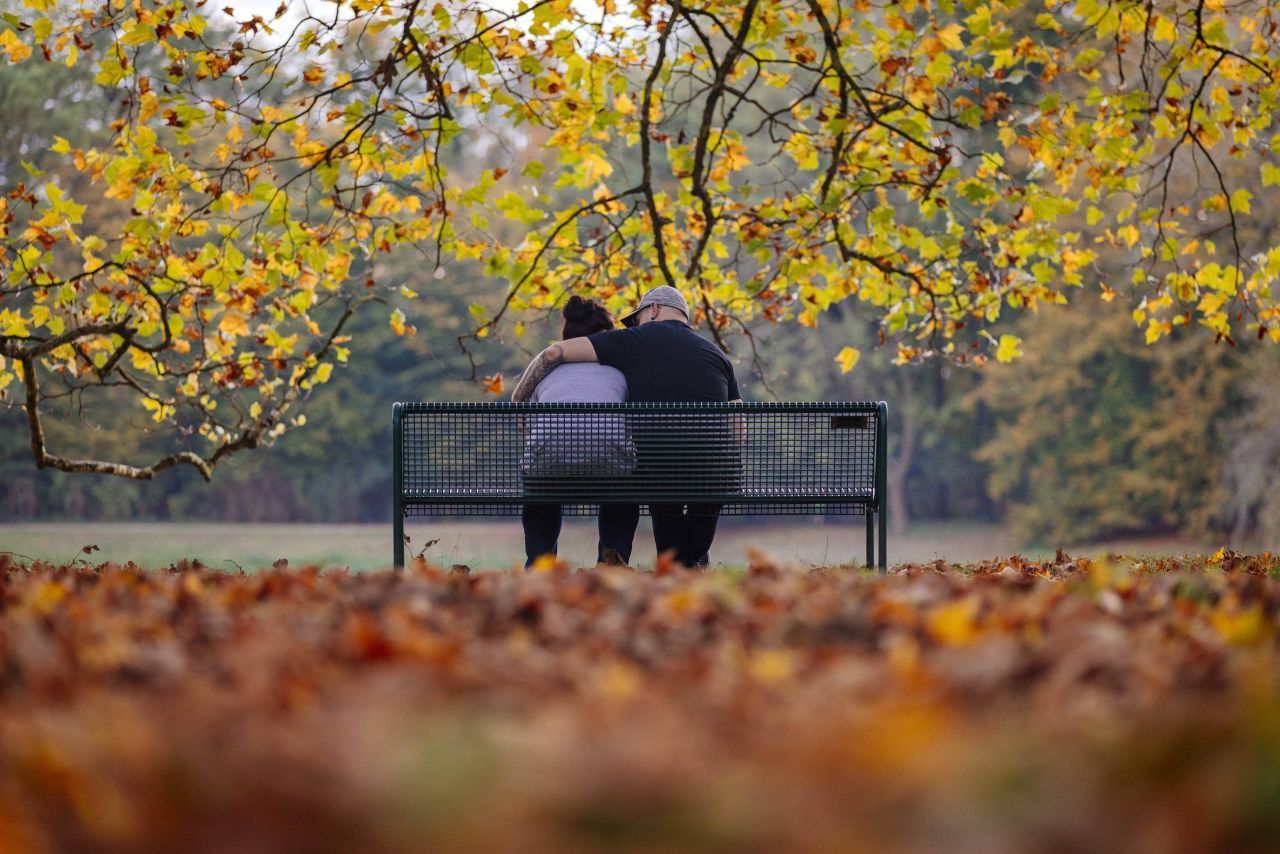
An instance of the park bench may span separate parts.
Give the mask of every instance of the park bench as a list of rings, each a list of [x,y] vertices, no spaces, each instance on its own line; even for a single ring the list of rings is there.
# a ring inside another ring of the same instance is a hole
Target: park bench
[[[867,566],[873,563],[878,534],[878,568],[886,572],[886,404],[882,402],[814,403],[615,403],[525,404],[495,403],[397,403],[393,405],[394,563],[404,566],[405,516],[518,516],[526,503],[561,504],[565,515],[596,515],[600,503],[637,503],[645,513],[651,505],[674,504],[721,505],[721,515],[865,516]]]

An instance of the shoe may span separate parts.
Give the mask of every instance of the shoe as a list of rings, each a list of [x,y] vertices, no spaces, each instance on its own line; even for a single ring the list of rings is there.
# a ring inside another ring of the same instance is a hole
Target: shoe
[[[709,568],[709,553],[703,553],[700,557],[688,565],[690,569],[697,570],[704,570]]]
[[[623,559],[619,552],[615,549],[611,548],[604,548],[601,553],[598,563],[609,566],[620,566],[624,567],[628,566],[627,561]]]

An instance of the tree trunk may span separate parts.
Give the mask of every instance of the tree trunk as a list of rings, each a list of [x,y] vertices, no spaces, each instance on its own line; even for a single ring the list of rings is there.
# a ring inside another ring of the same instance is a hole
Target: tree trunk
[[[908,506],[906,490],[907,476],[913,457],[917,439],[917,426],[912,414],[910,381],[905,378],[899,389],[899,400],[896,406],[900,428],[897,445],[897,453],[889,460],[888,479],[888,506],[890,531],[896,538],[906,534],[908,523]]]

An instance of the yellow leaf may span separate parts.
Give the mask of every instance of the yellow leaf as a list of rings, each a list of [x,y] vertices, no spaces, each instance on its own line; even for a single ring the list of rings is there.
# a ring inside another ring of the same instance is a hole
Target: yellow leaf
[[[1250,202],[1253,195],[1246,189],[1240,188],[1231,193],[1230,200],[1232,209],[1238,213],[1250,214],[1251,210]]]
[[[142,96],[140,100],[138,121],[143,124],[154,115],[159,106],[159,100],[157,94],[153,92],[148,92]]]
[[[33,592],[27,598],[25,603],[38,613],[47,615],[61,602],[68,596],[68,590],[61,582],[50,580],[41,583],[33,588]]]
[[[589,146],[583,151],[582,164],[582,171],[588,182],[593,183],[608,177],[613,172],[613,167],[596,146]]]
[[[1015,335],[1005,334],[1000,337],[997,349],[997,361],[1004,363],[1009,363],[1022,356],[1020,348],[1021,339]]]
[[[30,46],[19,40],[12,30],[7,28],[0,32],[0,45],[4,50],[9,61],[16,64],[25,60],[30,57],[32,51]]]
[[[544,554],[535,559],[534,563],[530,567],[533,571],[540,572],[550,572],[567,569],[568,565],[562,561],[554,554]]]
[[[842,374],[850,372],[860,359],[860,351],[856,348],[850,346],[846,346],[835,356],[835,361],[839,364]]]
[[[1223,639],[1230,643],[1240,645],[1254,645],[1265,639],[1269,631],[1269,622],[1266,620],[1260,604],[1255,604],[1248,608],[1241,610],[1236,607],[1221,607],[1210,613],[1210,621],[1213,627]]]
[[[936,36],[948,49],[955,50],[961,50],[964,46],[960,36],[963,30],[961,25],[957,23],[953,23],[948,26],[937,31]]]
[[[807,133],[801,131],[792,134],[782,147],[787,151],[800,169],[805,170],[812,170],[817,168],[819,162],[818,153],[811,138]]]
[[[772,649],[759,651],[752,655],[749,664],[749,671],[756,680],[768,684],[773,684],[786,679],[792,675],[794,671],[791,653],[785,649]]]
[[[726,146],[723,158],[723,163],[729,170],[734,171],[751,164],[745,146],[740,143],[730,141]]]
[[[109,297],[105,294],[101,292],[94,292],[89,298],[89,312],[91,316],[98,317],[107,317],[111,311],[111,302]]]
[[[231,338],[246,336],[249,334],[249,329],[244,315],[238,312],[231,311],[226,313],[221,320],[219,324],[219,331]]]
[[[27,318],[19,313],[6,309],[0,312],[0,332],[7,336],[25,337],[29,334]]]
[[[930,634],[939,642],[949,645],[966,645],[972,642],[977,635],[976,617],[979,605],[977,598],[966,597],[939,606],[932,610],[927,619],[927,627]]]
[[[1137,227],[1131,224],[1122,227],[1116,230],[1116,236],[1125,242],[1126,245],[1132,247],[1140,238],[1140,233]]]

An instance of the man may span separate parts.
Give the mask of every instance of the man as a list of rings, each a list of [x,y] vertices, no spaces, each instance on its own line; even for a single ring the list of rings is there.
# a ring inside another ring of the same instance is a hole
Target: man
[[[563,362],[597,362],[620,370],[626,378],[629,402],[740,402],[741,398],[730,361],[719,349],[691,329],[689,307],[683,295],[671,286],[658,286],[645,293],[635,310],[621,319],[626,329],[602,332],[553,344],[533,359],[512,394],[513,402],[527,402],[540,381]],[[680,472],[703,478],[714,478],[712,488],[726,485],[726,447],[732,440],[731,426],[691,436],[676,432],[681,425],[663,426],[650,426],[637,437],[641,469],[637,476],[660,477]],[[707,566],[720,510],[720,505],[657,504],[650,507],[657,553],[674,551],[676,559],[688,566]]]

